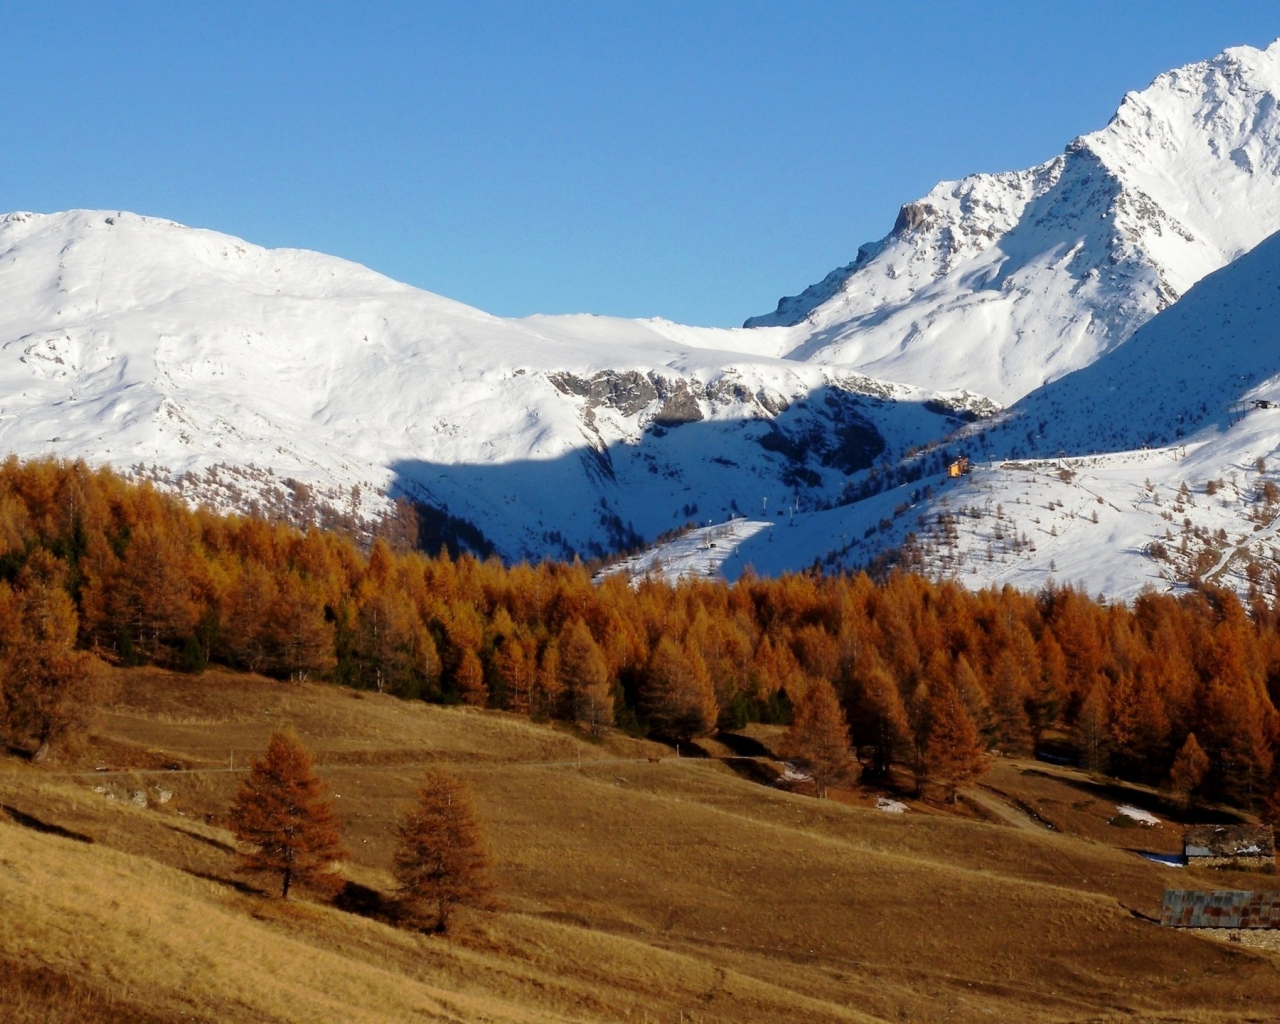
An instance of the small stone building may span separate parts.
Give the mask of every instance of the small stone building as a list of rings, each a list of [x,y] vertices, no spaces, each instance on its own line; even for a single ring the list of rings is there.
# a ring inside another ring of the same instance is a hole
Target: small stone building
[[[1202,866],[1273,870],[1275,865],[1275,841],[1273,829],[1267,826],[1243,825],[1197,825],[1187,827],[1184,836],[1184,851],[1188,866]]]

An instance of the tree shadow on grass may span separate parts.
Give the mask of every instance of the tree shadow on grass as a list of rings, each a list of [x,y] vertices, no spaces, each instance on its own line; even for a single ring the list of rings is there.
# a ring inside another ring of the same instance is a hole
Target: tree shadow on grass
[[[230,888],[242,895],[260,897],[269,895],[266,891],[241,880],[226,877],[211,872],[191,870],[186,870],[189,875]]]
[[[716,734],[715,739],[732,751],[735,755],[745,757],[764,757],[771,758],[775,756],[772,751],[757,739],[738,733],[721,731]]]
[[[0,809],[18,825],[45,834],[52,835],[88,844],[94,843],[94,839],[88,835],[70,830],[56,824],[44,821],[34,816],[21,811],[9,805],[0,805]]]
[[[698,759],[710,759],[714,756],[697,742],[692,740],[682,740],[678,742],[672,741],[663,741],[675,751],[676,755],[681,758]]]
[[[736,757],[725,759],[723,763],[739,776],[749,781],[775,789],[782,777],[780,772],[772,760],[759,759],[750,757]]]
[[[174,824],[170,824],[166,826],[172,831],[224,853],[233,854],[237,852],[234,846],[216,839],[206,836]]]
[[[396,900],[373,888],[348,880],[333,899],[333,904],[337,909],[386,924],[398,924],[402,917],[399,906]]]
[[[732,753],[727,757],[715,755],[696,743],[680,744],[681,756],[712,758],[719,760],[739,776],[755,783],[771,787],[775,786],[781,777],[774,755],[767,747],[753,738],[735,733],[721,731],[716,733],[712,739]]]
[[[1175,800],[1159,794],[1150,793],[1118,780],[1092,781],[1072,778],[1033,768],[1025,768],[1020,771],[1025,776],[1042,777],[1058,782],[1095,798],[1108,800],[1117,804],[1126,803],[1158,814],[1171,822],[1183,824],[1235,824],[1248,823],[1244,814],[1221,808],[1204,807],[1197,804],[1185,809]]]

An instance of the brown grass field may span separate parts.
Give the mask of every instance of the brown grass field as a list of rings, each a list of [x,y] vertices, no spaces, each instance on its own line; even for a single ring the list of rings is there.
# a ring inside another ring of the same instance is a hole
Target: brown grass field
[[[668,747],[615,735],[594,743],[566,729],[497,713],[423,705],[321,685],[295,685],[217,671],[194,677],[143,669],[118,672],[121,692],[81,750],[40,768],[0,756],[0,1020],[18,1022],[334,1021],[567,1022],[1207,1022],[1274,1021],[1280,1001],[1279,956],[1155,925],[1163,887],[1275,888],[1273,875],[1167,868],[1134,852],[1179,850],[1181,827],[1125,828],[1113,824],[1117,799],[1158,808],[1158,793],[1100,784],[1075,771],[1003,759],[953,813],[915,800],[904,816],[873,810],[875,794],[854,788],[822,801],[764,784],[769,762],[722,760],[718,755],[775,741],[779,731],[755,726],[746,737],[702,744],[711,757],[676,757]],[[305,896],[284,903],[257,890],[267,882],[238,874],[225,812],[241,776],[234,772],[285,723],[293,725],[316,756],[344,822],[351,887],[340,908]],[[395,929],[379,918],[380,894],[390,891],[391,827],[410,800],[424,765],[442,763],[470,782],[497,861],[502,907],[493,913],[464,912],[447,938]]]

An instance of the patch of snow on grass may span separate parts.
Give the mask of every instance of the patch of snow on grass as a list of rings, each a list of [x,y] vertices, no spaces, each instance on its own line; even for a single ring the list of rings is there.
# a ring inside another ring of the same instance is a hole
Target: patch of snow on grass
[[[789,782],[799,782],[812,781],[812,776],[804,772],[794,762],[781,762],[782,771],[781,780]]]
[[[1158,818],[1149,812],[1129,805],[1118,805],[1116,809],[1118,813],[1132,819],[1137,822],[1145,826],[1158,826],[1162,823]]]
[[[884,797],[878,797],[875,806],[877,810],[895,814],[905,814],[908,810],[907,805],[899,801]]]
[[[1180,855],[1143,851],[1139,854],[1144,858],[1167,867],[1179,868],[1186,867],[1184,858]]]

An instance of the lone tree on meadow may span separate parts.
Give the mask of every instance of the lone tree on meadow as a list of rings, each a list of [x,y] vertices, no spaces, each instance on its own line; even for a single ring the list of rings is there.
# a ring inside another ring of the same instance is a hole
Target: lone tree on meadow
[[[850,778],[855,768],[850,752],[850,732],[845,716],[832,686],[825,680],[820,679],[813,682],[795,707],[792,725],[784,737],[781,746],[782,756],[799,761],[807,770],[815,782],[818,798],[824,798],[830,784]]]
[[[281,897],[286,900],[294,882],[309,883],[323,889],[336,889],[340,883],[334,867],[345,857],[340,841],[338,825],[321,779],[316,775],[311,756],[292,730],[273,733],[264,756],[252,763],[249,776],[241,788],[231,809],[233,835],[243,846],[241,870],[281,875]]]
[[[417,802],[397,827],[399,842],[394,859],[393,872],[398,884],[401,911],[413,925],[445,932],[455,906],[470,906],[483,909],[493,906],[494,883],[490,874],[491,862],[482,837],[469,791],[454,776],[439,771],[429,773],[417,795]]]

